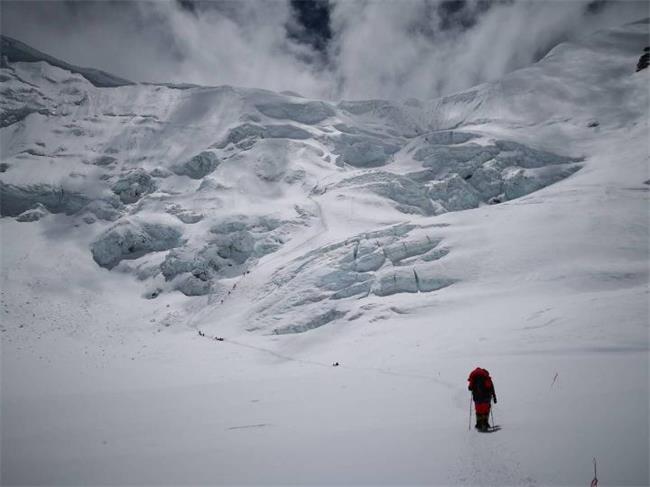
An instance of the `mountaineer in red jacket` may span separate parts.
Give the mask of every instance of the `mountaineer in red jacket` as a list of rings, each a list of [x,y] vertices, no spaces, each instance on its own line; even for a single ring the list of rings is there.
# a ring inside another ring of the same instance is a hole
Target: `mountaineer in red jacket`
[[[476,418],[476,428],[480,431],[487,431],[490,427],[488,420],[491,407],[491,401],[493,398],[495,405],[497,402],[497,398],[492,380],[488,371],[478,367],[469,374],[468,382],[469,382],[468,388],[472,393],[473,400],[475,404]]]

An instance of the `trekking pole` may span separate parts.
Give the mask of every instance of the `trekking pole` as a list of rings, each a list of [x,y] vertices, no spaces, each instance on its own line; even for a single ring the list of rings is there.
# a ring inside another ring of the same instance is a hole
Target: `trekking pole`
[[[469,421],[468,430],[471,431],[471,427],[472,409],[472,397],[470,394],[469,409]]]

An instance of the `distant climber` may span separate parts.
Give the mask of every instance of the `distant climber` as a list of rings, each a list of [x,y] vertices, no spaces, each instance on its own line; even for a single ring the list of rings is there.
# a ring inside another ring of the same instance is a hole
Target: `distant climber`
[[[338,361],[336,363],[335,361],[332,365],[332,366],[337,367],[340,365]]]
[[[475,405],[476,419],[476,429],[484,432],[490,430],[489,417],[492,399],[497,404],[497,398],[495,392],[494,385],[488,371],[477,366],[470,374],[468,380],[469,383],[468,388],[472,393],[473,400]]]

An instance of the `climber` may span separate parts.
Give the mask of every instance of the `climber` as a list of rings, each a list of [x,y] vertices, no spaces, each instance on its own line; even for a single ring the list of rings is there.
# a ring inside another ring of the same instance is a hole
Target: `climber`
[[[495,405],[497,402],[497,398],[492,380],[488,371],[478,367],[472,371],[468,379],[469,384],[468,388],[472,393],[473,400],[475,405],[476,419],[476,423],[475,428],[483,432],[490,430],[489,420],[488,422],[491,406],[491,401],[494,400]]]

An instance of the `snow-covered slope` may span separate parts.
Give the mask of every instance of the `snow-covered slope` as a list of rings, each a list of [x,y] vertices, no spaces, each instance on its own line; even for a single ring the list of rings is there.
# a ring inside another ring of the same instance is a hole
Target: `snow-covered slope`
[[[53,66],[81,75],[96,87],[109,87],[129,85],[135,84],[130,81],[93,68],[85,68],[73,65],[57,59],[33,48],[17,40],[5,35],[0,35],[0,50],[2,53],[3,63],[7,64],[10,62],[35,62],[44,61]]]
[[[251,89],[139,85],[99,87],[61,62],[10,60],[1,69],[2,352],[2,480],[6,483],[298,483],[577,484],[590,481],[592,456],[598,458],[601,481],[613,484],[648,484],[648,71],[633,71],[648,41],[647,20],[556,47],[544,60],[494,83],[438,100],[327,102]],[[467,432],[466,374],[478,364],[492,371],[500,399],[495,415],[503,430],[488,437]]]

